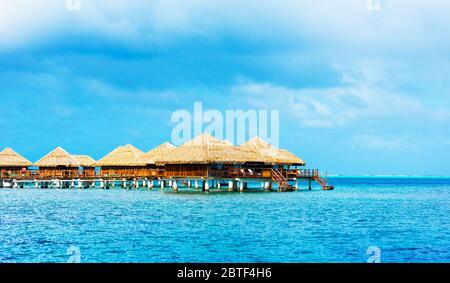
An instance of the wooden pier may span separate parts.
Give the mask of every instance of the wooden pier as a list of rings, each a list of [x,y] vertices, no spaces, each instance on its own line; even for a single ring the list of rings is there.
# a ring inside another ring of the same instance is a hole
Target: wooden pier
[[[57,188],[60,189],[76,188],[80,189],[95,188],[107,189],[120,187],[125,188],[146,188],[151,189],[158,186],[162,183],[164,188],[171,187],[176,190],[180,187],[195,188],[196,183],[205,190],[209,188],[221,188],[221,184],[225,184],[225,187],[238,189],[241,185],[245,188],[246,184],[251,183],[261,183],[261,189],[268,190],[276,189],[281,192],[288,191],[294,191],[298,189],[298,183],[305,180],[308,184],[308,189],[311,190],[311,183],[315,182],[324,190],[332,190],[333,186],[328,185],[328,181],[326,177],[320,176],[319,171],[315,169],[311,170],[307,169],[288,169],[290,170],[259,168],[248,169],[238,168],[231,170],[211,170],[207,176],[168,176],[164,174],[164,170],[158,170],[159,175],[155,175],[153,171],[147,175],[142,173],[135,175],[128,172],[110,175],[95,174],[93,175],[75,174],[70,170],[66,172],[58,172],[54,176],[47,173],[40,175],[38,171],[30,171],[12,176],[0,176],[0,188],[20,188],[29,187],[39,189]]]
[[[309,191],[315,182],[324,190],[331,190],[335,187],[328,184],[328,179],[316,169],[304,169],[305,162],[287,150],[279,149],[256,137],[238,147],[226,141],[217,139],[207,134],[202,134],[178,147],[165,143],[145,153],[130,144],[118,147],[104,157],[97,161],[85,155],[72,155],[59,146],[36,162],[32,163],[12,150],[8,148],[0,152],[0,188],[17,188],[24,187],[47,188],[109,188],[118,186],[152,189],[155,185],[164,188],[170,186],[175,191],[183,187],[201,188],[204,192],[213,188],[244,191],[250,183],[260,183],[262,189],[269,191],[275,189],[281,192],[297,190],[301,181],[307,181]]]

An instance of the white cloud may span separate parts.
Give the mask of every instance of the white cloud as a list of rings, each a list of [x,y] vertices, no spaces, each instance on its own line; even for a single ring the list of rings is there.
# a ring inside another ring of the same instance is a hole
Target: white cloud
[[[99,34],[129,44],[140,47],[160,41],[169,40],[175,34],[197,34],[211,36],[221,32],[230,32],[252,38],[265,39],[290,40],[297,43],[300,38],[329,44],[356,46],[370,50],[397,47],[407,48],[432,47],[436,50],[444,48],[448,50],[450,20],[447,15],[450,8],[450,2],[435,0],[428,1],[388,0],[382,1],[382,11],[374,13],[367,9],[365,0],[329,1],[290,0],[278,1],[263,0],[237,1],[230,0],[218,1],[196,0],[113,1],[101,0],[90,1],[82,0],[82,9],[76,12],[67,10],[65,0],[29,0],[22,4],[12,0],[1,0],[0,8],[0,47],[5,48],[19,47],[54,36],[75,33]]]
[[[315,127],[331,127],[347,125],[363,119],[374,119],[383,120],[403,118],[408,119],[418,119],[422,121],[441,122],[448,122],[450,118],[450,111],[440,106],[434,107],[428,106],[421,100],[396,91],[387,85],[395,84],[381,72],[364,68],[362,69],[340,71],[342,75],[341,83],[334,87],[316,88],[291,88],[262,82],[245,81],[233,87],[230,91],[239,97],[245,97],[250,105],[255,108],[270,109],[278,109],[297,120],[302,126]]]

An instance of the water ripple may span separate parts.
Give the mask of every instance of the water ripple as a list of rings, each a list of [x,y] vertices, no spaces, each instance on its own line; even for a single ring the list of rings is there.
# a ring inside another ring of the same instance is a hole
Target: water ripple
[[[290,193],[209,193],[193,192],[127,191],[119,189],[105,191],[97,190],[20,190],[0,189],[0,262],[65,262],[67,258],[67,248],[72,245],[79,247],[82,261],[87,262],[317,262],[365,262],[367,258],[366,250],[370,246],[378,246],[382,251],[382,262],[450,262],[450,179],[428,180],[339,178],[331,181],[337,187],[335,191],[326,192],[315,190]]]

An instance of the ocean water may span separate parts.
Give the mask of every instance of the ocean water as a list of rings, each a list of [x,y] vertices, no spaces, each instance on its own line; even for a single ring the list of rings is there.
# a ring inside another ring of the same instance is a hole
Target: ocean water
[[[379,248],[381,262],[450,262],[450,178],[403,178],[385,177],[373,178],[330,178],[330,182],[337,188],[333,191],[321,191],[317,186],[308,192],[304,183],[300,191],[282,193],[272,192],[218,193],[186,192],[182,189],[178,192],[154,190],[70,190],[0,189],[0,262],[66,262],[74,257],[69,256],[68,249],[72,249],[82,262],[366,262],[370,255],[366,252],[371,245]]]

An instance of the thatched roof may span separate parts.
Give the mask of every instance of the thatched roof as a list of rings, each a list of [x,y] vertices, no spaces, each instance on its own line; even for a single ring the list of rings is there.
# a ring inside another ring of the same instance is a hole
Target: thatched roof
[[[0,152],[0,167],[20,167],[24,166],[27,167],[32,165],[32,163],[20,155],[10,148],[5,148],[4,150]]]
[[[173,149],[177,147],[175,146],[169,142],[164,142],[164,143],[152,149],[145,154],[152,154],[156,155],[157,154],[164,153],[164,154],[168,151],[172,150]]]
[[[78,161],[80,166],[87,167],[92,167],[95,162],[95,160],[91,157],[87,155],[73,155],[74,158]]]
[[[191,140],[172,150],[167,154],[162,157],[156,159],[157,164],[211,164],[216,163],[229,164],[245,162],[245,151],[233,145],[229,142],[217,139],[208,134],[202,134]]]
[[[77,167],[79,166],[79,162],[77,159],[62,148],[58,147],[43,157],[33,165],[40,167],[53,167],[62,166],[73,167]]]
[[[288,151],[283,149],[279,149],[273,146],[262,139],[258,137],[254,137],[239,147],[243,149],[250,153],[247,156],[250,162],[263,162],[267,164],[275,164],[298,165],[305,165],[304,161],[296,156],[292,153]]]
[[[147,165],[138,159],[145,153],[130,144],[124,146],[120,146],[104,157],[98,161],[94,163],[94,166],[140,166]]]
[[[168,142],[166,142],[154,148],[138,158],[138,161],[147,164],[154,164],[158,163],[156,161],[171,153],[176,147],[172,144]]]

